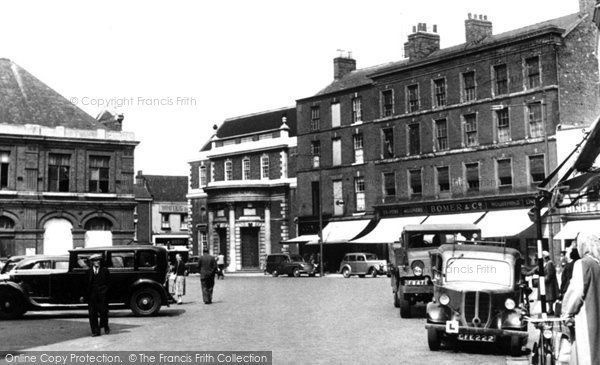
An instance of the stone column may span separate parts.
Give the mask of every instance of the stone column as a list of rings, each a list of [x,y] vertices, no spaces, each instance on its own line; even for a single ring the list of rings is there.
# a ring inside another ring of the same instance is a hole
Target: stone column
[[[229,216],[229,235],[228,239],[229,249],[229,265],[228,267],[229,271],[236,271],[237,267],[236,254],[236,241],[235,237],[236,237],[235,233],[236,229],[235,212],[235,208],[234,204],[228,204]]]
[[[264,214],[264,238],[265,252],[267,255],[272,253],[271,240],[271,212],[270,210],[271,206],[270,202],[265,203]]]

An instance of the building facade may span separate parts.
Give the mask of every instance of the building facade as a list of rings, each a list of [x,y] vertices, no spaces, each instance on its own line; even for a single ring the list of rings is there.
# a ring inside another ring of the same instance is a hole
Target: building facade
[[[133,216],[135,205],[133,190],[134,149],[137,144],[132,133],[121,131],[123,117],[105,113],[94,119],[9,59],[0,59],[0,94],[2,98],[0,105],[0,256],[24,254],[61,254],[74,247],[124,244],[131,241],[134,235]]]
[[[221,253],[226,257],[228,271],[253,270],[260,269],[266,254],[285,251],[289,248],[279,242],[295,236],[295,228],[293,220],[296,183],[295,179],[296,119],[296,108],[285,108],[225,120],[200,152],[198,157],[191,162],[189,200],[192,208],[193,242],[194,251],[199,252],[206,246],[212,254]]]
[[[580,12],[497,35],[492,33],[492,23],[486,16],[469,14],[465,22],[466,43],[441,50],[436,27],[429,29],[424,23],[416,26],[405,44],[405,60],[358,70],[355,61],[346,54],[334,59],[334,81],[318,94],[297,101],[298,119],[298,155],[313,155],[312,159],[298,159],[299,230],[301,234],[316,234],[315,222],[319,211],[324,215],[323,239],[325,243],[361,243],[392,242],[400,237],[397,229],[390,230],[389,219],[397,226],[412,223],[478,223],[485,237],[504,241],[526,253],[534,250],[535,230],[527,216],[538,186],[557,165],[557,129],[588,126],[599,113],[598,92],[597,29],[592,20],[595,1],[580,1]],[[552,226],[547,224],[546,237],[552,238]],[[498,229],[498,221],[504,221],[502,229]],[[334,234],[345,230],[345,235]]]

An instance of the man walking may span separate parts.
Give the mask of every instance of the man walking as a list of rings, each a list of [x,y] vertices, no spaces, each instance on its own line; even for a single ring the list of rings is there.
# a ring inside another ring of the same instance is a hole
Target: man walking
[[[225,259],[224,255],[222,253],[218,253],[220,254],[217,257],[217,262],[218,270],[217,274],[218,274],[217,278],[220,279],[224,279],[224,275]]]
[[[208,248],[204,248],[203,254],[199,259],[198,265],[200,276],[202,290],[203,300],[205,304],[212,304],[212,298],[213,290],[215,282],[215,273],[217,269],[217,264],[214,256],[209,255]]]
[[[100,336],[100,330],[103,326],[106,335],[110,333],[110,329],[108,325],[108,306],[107,295],[109,287],[110,274],[107,268],[103,265],[101,265],[102,259],[102,254],[95,254],[90,257],[92,265],[88,271],[88,307],[89,321],[93,338],[94,336]],[[98,315],[100,318],[100,323],[98,323]]]

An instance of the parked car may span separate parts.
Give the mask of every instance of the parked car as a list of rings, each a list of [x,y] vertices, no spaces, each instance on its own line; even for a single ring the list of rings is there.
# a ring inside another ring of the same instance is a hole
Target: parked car
[[[27,257],[15,263],[11,270],[0,275],[0,280],[8,280],[12,274],[13,275],[22,273],[25,274],[35,274],[42,270],[49,273],[64,272],[68,271],[69,261],[69,256],[67,255],[54,256],[48,255],[37,255]]]
[[[528,335],[526,318],[528,314],[527,287],[523,285],[521,273],[522,258],[517,250],[505,247],[487,246],[480,241],[478,244],[444,244],[431,253],[431,260],[434,290],[433,301],[427,304],[427,337],[430,350],[438,351],[443,340],[453,344],[459,342],[486,342],[506,345],[514,357],[520,355],[522,346],[527,342]]]
[[[111,275],[111,283],[108,294],[109,306],[117,308],[130,308],[136,315],[145,316],[157,314],[162,305],[168,305],[175,302],[166,289],[168,266],[168,257],[166,248],[142,245],[134,245],[76,249],[69,251],[69,268],[63,272],[52,272],[48,270],[23,270],[15,273],[11,271],[8,280],[0,282],[0,319],[11,319],[21,317],[27,310],[76,309],[85,309],[88,305],[80,300],[87,296],[87,276],[90,265],[89,258],[95,254],[100,254]]]
[[[199,256],[190,256],[188,260],[185,264],[185,275],[189,275],[191,273],[199,273],[198,268],[198,266]]]
[[[2,275],[6,274],[12,270],[17,264],[19,262],[28,257],[33,257],[31,256],[20,255],[18,256],[12,256],[6,260],[5,264],[4,265],[0,271],[0,275]]]
[[[8,260],[8,258],[4,257],[0,257],[0,270],[1,272],[3,268]]]
[[[388,271],[387,260],[379,260],[375,254],[371,253],[358,253],[347,253],[340,264],[339,272],[346,278],[356,275],[360,277],[364,277],[367,275],[374,277],[378,275],[386,275]]]
[[[315,276],[316,273],[314,265],[305,261],[300,255],[283,253],[281,254],[271,254],[266,257],[266,267],[265,272],[275,277],[286,274],[289,276],[298,277],[302,274],[306,274],[309,276]]]

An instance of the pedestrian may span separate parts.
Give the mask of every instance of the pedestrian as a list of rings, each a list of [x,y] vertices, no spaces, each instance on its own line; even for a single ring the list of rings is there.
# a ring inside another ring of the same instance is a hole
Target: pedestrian
[[[562,301],[566,292],[568,288],[570,281],[572,277],[573,268],[575,261],[580,258],[578,252],[575,241],[571,246],[567,247],[565,254],[565,263],[561,274],[560,297]]]
[[[210,255],[209,254],[208,248],[204,248],[203,254],[199,259],[198,266],[198,270],[200,274],[201,285],[202,289],[203,300],[205,304],[212,304],[212,298],[213,290],[215,282],[215,275],[217,268],[217,263],[214,256]]]
[[[568,317],[568,322],[575,324],[575,336],[571,352],[571,364],[597,364],[600,357],[600,315],[598,310],[600,302],[600,234],[595,232],[582,232],[577,238],[577,251],[582,258],[574,262],[572,277],[563,299],[563,316]]]
[[[183,304],[183,297],[185,293],[185,264],[182,260],[181,254],[180,256],[179,252],[176,256],[176,262],[174,270],[175,278],[174,283],[175,289],[175,293],[177,300],[178,305]]]
[[[542,255],[544,262],[544,271],[545,287],[546,291],[545,295],[547,308],[547,313],[550,315],[554,315],[554,304],[559,298],[559,289],[557,276],[556,271],[556,267],[554,263],[551,259],[549,251],[543,251]]]
[[[224,273],[225,261],[225,257],[222,253],[218,253],[220,254],[217,257],[218,277],[220,279],[224,279]]]
[[[89,321],[93,337],[100,336],[101,328],[104,328],[106,334],[110,334],[110,329],[108,323],[108,304],[107,295],[110,284],[110,275],[109,271],[103,264],[101,254],[94,254],[89,258],[92,264],[88,271],[88,284],[87,288]],[[98,324],[98,317],[101,319]]]

